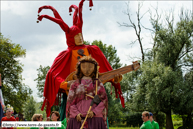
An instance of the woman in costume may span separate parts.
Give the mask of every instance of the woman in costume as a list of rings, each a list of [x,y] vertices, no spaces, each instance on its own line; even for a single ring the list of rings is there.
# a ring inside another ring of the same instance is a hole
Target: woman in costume
[[[71,84],[67,100],[66,115],[68,123],[67,125],[67,129],[80,129],[82,122],[85,118],[89,109],[91,103],[95,95],[96,87],[96,78],[97,68],[98,64],[95,59],[90,56],[85,56],[81,58],[77,64],[77,71],[76,69],[77,80]],[[106,123],[108,103],[107,95],[104,87],[102,83],[98,82],[97,90],[97,94],[99,98],[100,101],[92,106],[91,110],[88,114],[88,118],[86,124],[85,122],[84,128],[93,129],[103,129],[107,128]]]

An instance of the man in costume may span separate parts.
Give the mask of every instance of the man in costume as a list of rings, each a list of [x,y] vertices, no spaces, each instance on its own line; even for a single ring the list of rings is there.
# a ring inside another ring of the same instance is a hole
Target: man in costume
[[[44,9],[51,9],[53,12],[55,17],[53,17],[46,15],[38,15],[38,22],[42,20],[44,18],[46,18],[58,24],[66,34],[66,40],[68,47],[68,48],[60,53],[55,59],[50,69],[47,74],[45,83],[44,92],[43,96],[45,97],[43,103],[41,110],[42,109],[43,110],[46,104],[46,110],[47,116],[49,116],[51,111],[51,108],[55,102],[59,89],[63,89],[66,93],[67,94],[63,94],[63,102],[61,106],[60,110],[65,111],[66,106],[66,102],[68,91],[67,87],[68,83],[65,80],[67,76],[71,73],[75,71],[75,66],[79,58],[90,55],[98,62],[100,67],[99,72],[101,73],[113,70],[109,63],[100,49],[95,45],[84,45],[83,42],[82,29],[83,23],[82,14],[82,10],[83,2],[86,0],[81,0],[81,1],[78,8],[76,5],[71,5],[68,12],[72,12],[72,8],[76,9],[75,10],[73,17],[73,25],[72,27],[68,27],[68,26],[62,19],[56,10],[51,6],[43,6],[39,8],[38,13],[39,13]],[[118,97],[118,93],[123,107],[124,107],[124,100],[119,83],[113,83],[115,82],[111,81],[112,84],[115,88],[116,97]],[[60,111],[61,119],[62,120],[66,117]],[[93,5],[92,0],[88,1],[90,2],[89,6],[92,7]],[[120,81],[122,76],[117,79],[115,79]]]
[[[106,92],[104,87],[102,83],[100,81],[96,86],[96,81],[97,68],[98,64],[95,59],[94,59],[90,56],[85,56],[81,58],[77,64],[77,72],[76,70],[77,79],[76,81],[72,83],[69,92],[68,99],[67,97],[66,115],[68,123],[67,125],[67,129],[80,129],[82,123],[86,116],[90,106],[91,102],[92,102],[96,92],[97,92],[98,102],[97,104],[94,104],[88,114],[88,118],[86,124],[84,124],[84,128],[87,129],[103,129],[107,128],[106,118],[107,118],[108,101]]]

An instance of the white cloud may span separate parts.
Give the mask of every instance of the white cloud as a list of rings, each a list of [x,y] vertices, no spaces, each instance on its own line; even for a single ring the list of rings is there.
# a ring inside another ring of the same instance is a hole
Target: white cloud
[[[1,1],[1,11],[9,11],[14,15],[24,16],[30,13],[31,11],[32,6],[33,8],[33,4],[30,4],[30,1]]]

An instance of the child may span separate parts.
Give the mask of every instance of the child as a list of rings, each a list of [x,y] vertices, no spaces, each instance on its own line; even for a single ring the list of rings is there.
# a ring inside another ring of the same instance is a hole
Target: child
[[[16,121],[16,120],[12,115],[14,111],[13,110],[13,106],[12,108],[9,104],[5,107],[6,115],[6,116],[1,119],[1,124],[2,122],[3,121]],[[4,129],[8,129],[6,127],[1,128]],[[13,127],[9,128],[9,129],[13,129]],[[15,126],[14,129],[16,129]]]

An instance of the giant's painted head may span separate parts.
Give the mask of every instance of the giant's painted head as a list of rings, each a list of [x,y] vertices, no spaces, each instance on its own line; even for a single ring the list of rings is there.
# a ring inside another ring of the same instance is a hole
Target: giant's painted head
[[[68,48],[72,49],[78,45],[84,45],[83,44],[82,28],[83,24],[82,15],[82,10],[83,2],[86,0],[81,0],[80,4],[79,2],[79,7],[78,7],[75,5],[71,5],[69,8],[69,12],[72,12],[72,8],[76,9],[75,10],[73,16],[73,26],[71,27],[68,26],[62,19],[59,14],[56,10],[56,9],[51,6],[46,5],[39,8],[38,12],[39,14],[42,10],[43,9],[51,9],[53,12],[55,17],[53,17],[46,15],[38,15],[38,22],[42,20],[44,18],[46,18],[60,25],[60,26],[65,33],[66,35],[66,40],[68,47]],[[90,1],[89,6],[90,7],[94,6],[93,5],[92,0],[88,0]],[[76,44],[75,42],[76,39]],[[82,39],[82,44],[81,42]],[[78,41],[78,44],[77,43]]]

